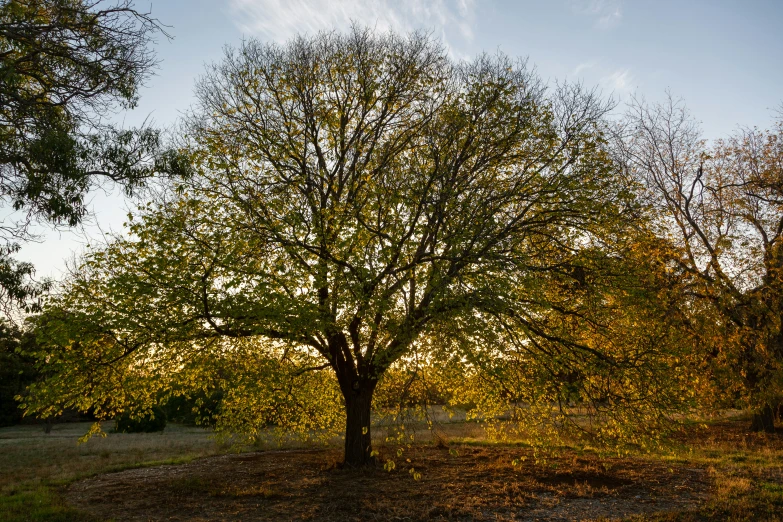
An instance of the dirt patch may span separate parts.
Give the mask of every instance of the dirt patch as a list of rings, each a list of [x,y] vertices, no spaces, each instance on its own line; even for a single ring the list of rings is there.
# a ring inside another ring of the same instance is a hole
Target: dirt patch
[[[397,469],[389,473],[381,468],[358,470],[341,469],[335,465],[340,454],[333,450],[264,452],[206,458],[184,465],[138,469],[102,475],[71,485],[66,494],[70,504],[101,517],[120,521],[175,520],[189,521],[252,520],[579,520],[626,517],[635,514],[688,509],[706,498],[710,480],[704,470],[630,459],[610,459],[587,456],[564,455],[536,464],[528,450],[513,448],[454,446],[450,448],[422,447],[398,460]]]

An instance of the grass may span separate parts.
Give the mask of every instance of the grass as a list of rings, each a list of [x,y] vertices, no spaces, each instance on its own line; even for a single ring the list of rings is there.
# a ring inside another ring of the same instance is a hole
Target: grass
[[[478,423],[441,423],[437,437],[417,428],[415,446],[404,455],[413,459],[412,465],[398,458],[398,469],[392,474],[379,469],[359,480],[371,489],[382,487],[390,500],[388,506],[380,500],[368,508],[380,521],[385,515],[384,509],[400,509],[400,498],[422,503],[422,509],[410,519],[453,518],[481,519],[497,507],[501,518],[519,509],[537,509],[546,517],[547,501],[555,509],[565,509],[569,502],[615,502],[619,495],[632,497],[651,490],[664,507],[663,496],[676,496],[690,470],[701,472],[707,499],[663,513],[649,513],[630,518],[635,521],[783,520],[783,435],[746,434],[747,420],[733,419],[713,423],[703,429],[692,425],[668,445],[652,453],[642,453],[614,460],[588,448],[573,448],[544,464],[536,464],[524,444],[496,444],[486,439]],[[310,502],[308,516],[321,521],[325,512],[362,519],[338,500],[319,497],[325,487],[355,480],[328,464],[339,459],[338,450],[290,453],[253,457],[255,465],[265,467],[267,475],[243,482],[240,478],[229,477],[234,461],[196,461],[201,457],[224,454],[231,450],[210,438],[208,430],[171,425],[161,434],[108,434],[106,438],[95,437],[82,445],[76,442],[90,424],[57,424],[48,436],[36,425],[0,429],[0,521],[103,521],[112,516],[91,515],[67,504],[63,497],[66,486],[81,479],[113,471],[167,464],[187,464],[186,468],[169,468],[152,477],[169,498],[183,499],[194,510],[206,504],[226,509],[259,503],[293,518],[293,509]],[[441,494],[444,485],[470,493],[469,511],[444,499],[435,506],[425,493]],[[288,466],[302,466],[290,481],[277,469]],[[411,465],[424,472],[417,482],[406,472]],[[658,489],[639,490],[644,483],[654,484],[662,476]],[[395,455],[393,448],[381,448],[382,454]],[[291,496],[306,489],[310,492],[302,498]],[[384,429],[373,430],[382,441]],[[345,499],[346,505],[356,504],[356,498]],[[123,484],[127,491],[134,491],[134,484]]]
[[[676,460],[690,466],[699,466],[707,469],[713,484],[710,499],[696,510],[641,518],[639,520],[682,522],[716,520],[749,521],[772,521],[783,520],[783,434],[779,433],[774,435],[746,433],[747,419],[738,418],[714,423],[700,430],[692,430],[681,437],[662,452],[651,457],[657,459]]]
[[[211,439],[206,429],[169,425],[163,433],[135,434],[108,433],[106,437],[95,437],[80,445],[76,440],[87,432],[91,423],[55,424],[50,434],[44,434],[41,426],[20,426],[0,428],[0,521],[16,522],[39,521],[53,522],[90,519],[89,515],[66,505],[60,495],[61,489],[70,482],[97,474],[138,467],[185,463],[197,458],[221,453],[227,450]]]
[[[715,488],[714,497],[697,510],[642,517],[638,519],[665,522],[689,522],[719,520],[744,521],[774,521],[783,520],[783,487],[778,483],[773,483],[760,480],[751,480],[747,478],[720,475],[715,478]]]
[[[7,521],[35,521],[62,522],[78,520],[90,521],[95,519],[88,514],[66,505],[56,491],[46,486],[40,486],[36,488],[27,489],[25,488],[8,495],[0,495],[0,520]]]

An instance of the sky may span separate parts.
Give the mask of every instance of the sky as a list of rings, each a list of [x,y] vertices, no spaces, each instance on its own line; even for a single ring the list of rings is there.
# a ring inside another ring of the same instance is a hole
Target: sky
[[[454,60],[470,59],[483,52],[498,52],[525,58],[546,82],[578,81],[614,97],[621,112],[623,101],[634,95],[655,103],[668,92],[683,100],[709,140],[726,136],[739,127],[770,128],[776,111],[783,103],[783,0],[528,0],[136,0],[137,10],[148,10],[166,27],[172,38],[159,37],[154,48],[160,62],[153,76],[145,83],[138,108],[117,118],[128,127],[148,120],[162,127],[172,127],[193,102],[193,87],[207,64],[220,61],[226,46],[237,46],[249,38],[282,43],[298,33],[314,34],[323,30],[344,30],[353,22],[381,30],[409,31],[422,28],[443,41]],[[121,232],[128,205],[119,194],[98,192],[92,195],[93,219],[78,230],[39,229],[40,241],[25,245],[18,258],[35,263],[38,277],[62,278],[67,272],[66,261],[79,255],[88,243],[96,244],[106,232]]]

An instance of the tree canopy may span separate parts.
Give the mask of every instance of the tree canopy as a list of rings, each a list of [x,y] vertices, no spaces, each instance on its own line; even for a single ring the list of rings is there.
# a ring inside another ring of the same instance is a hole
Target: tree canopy
[[[621,425],[660,420],[684,403],[684,373],[671,369],[673,331],[660,326],[669,313],[667,273],[640,262],[651,249],[664,248],[643,224],[645,209],[634,197],[634,183],[611,159],[603,118],[610,105],[577,85],[545,86],[524,62],[499,55],[482,55],[470,62],[454,62],[428,34],[381,34],[355,27],[349,32],[300,37],[282,46],[248,40],[210,68],[197,87],[198,103],[188,121],[183,144],[195,170],[192,178],[163,185],[156,199],[129,216],[129,235],[92,251],[41,320],[51,378],[35,386],[27,409],[51,413],[61,406],[94,407],[98,416],[132,408],[149,408],[161,393],[218,385],[225,390],[221,415],[225,428],[252,432],[269,423],[310,431],[345,426],[345,462],[356,466],[372,460],[371,407],[376,388],[390,392],[390,379],[404,369],[425,368],[446,381],[453,400],[479,409],[515,405],[524,417],[563,420],[575,403],[605,415],[606,436],[618,436]]]

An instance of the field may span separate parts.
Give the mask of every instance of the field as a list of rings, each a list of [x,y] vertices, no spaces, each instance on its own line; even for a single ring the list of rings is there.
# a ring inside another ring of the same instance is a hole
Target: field
[[[593,520],[616,519],[671,521],[721,520],[783,520],[783,435],[746,435],[747,420],[733,419],[709,424],[705,429],[694,425],[656,453],[620,455],[603,454],[592,448],[572,447],[544,457],[523,444],[495,444],[487,441],[479,425],[466,423],[446,424],[437,440],[414,444],[398,455],[396,446],[380,446],[381,460],[395,459],[395,469],[344,470],[337,464],[340,453],[336,446],[309,448],[289,442],[281,447],[273,442],[241,452],[215,442],[204,429],[169,425],[163,434],[113,434],[78,445],[75,440],[87,430],[88,424],[57,424],[48,436],[36,425],[0,429],[0,521],[141,520]]]

